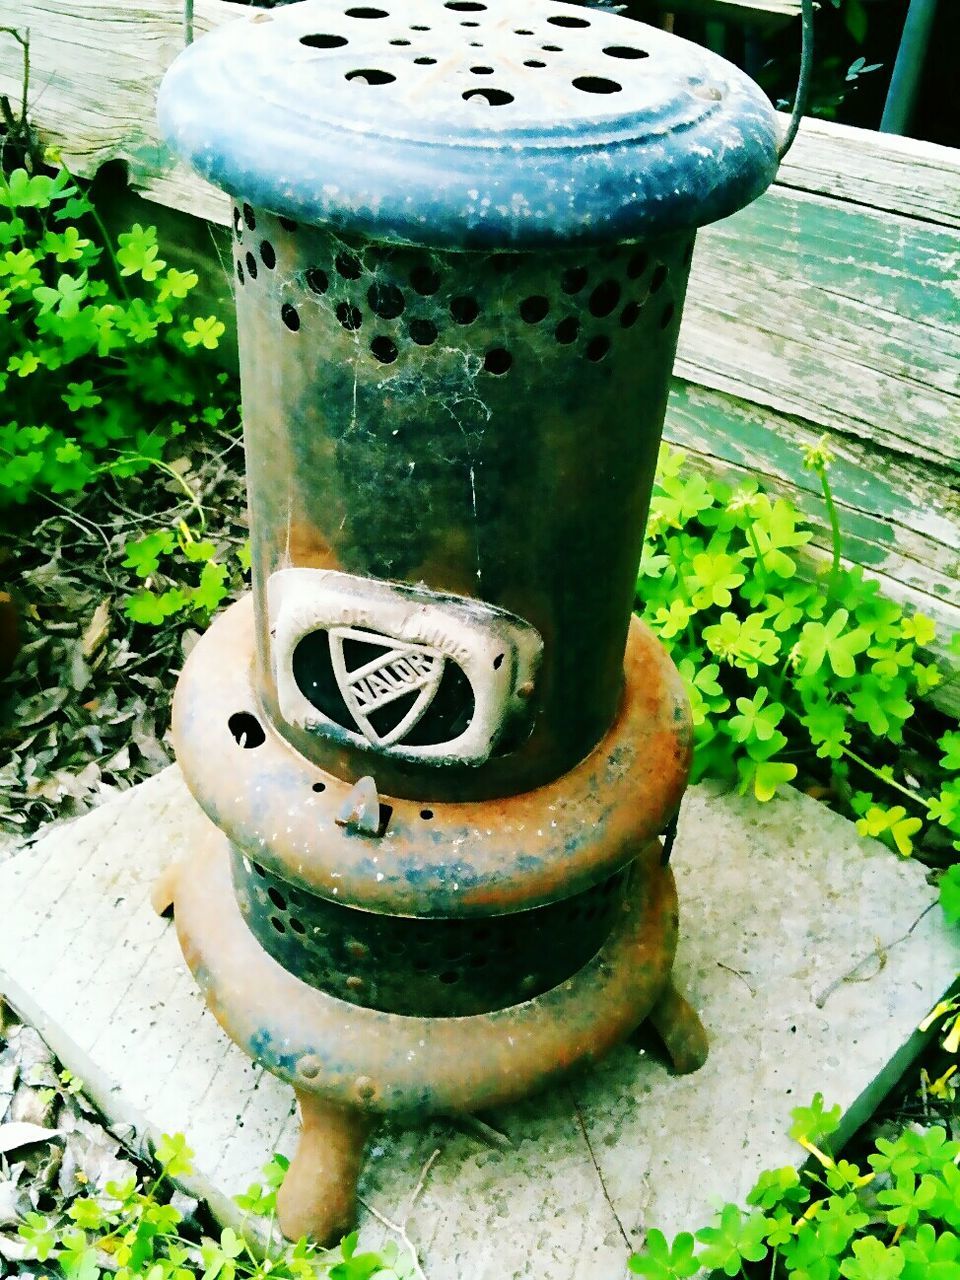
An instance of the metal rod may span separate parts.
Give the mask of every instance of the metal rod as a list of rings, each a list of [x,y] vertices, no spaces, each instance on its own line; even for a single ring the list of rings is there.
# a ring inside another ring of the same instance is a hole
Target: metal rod
[[[779,158],[782,160],[794,142],[803,115],[806,109],[813,61],[814,39],[814,0],[802,0],[802,36],[801,59],[796,95],[790,120],[779,151]]]
[[[879,128],[881,132],[903,134],[908,127],[913,113],[937,7],[937,0],[911,0],[908,9]]]

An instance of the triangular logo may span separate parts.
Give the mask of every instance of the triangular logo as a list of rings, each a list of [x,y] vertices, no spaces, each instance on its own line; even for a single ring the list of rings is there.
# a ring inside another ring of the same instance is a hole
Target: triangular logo
[[[330,652],[333,671],[344,703],[363,735],[374,746],[387,747],[400,742],[421,719],[431,704],[440,685],[446,659],[440,651],[426,646],[400,641],[392,637],[347,627],[329,629]],[[396,706],[397,715],[394,720],[385,708]]]

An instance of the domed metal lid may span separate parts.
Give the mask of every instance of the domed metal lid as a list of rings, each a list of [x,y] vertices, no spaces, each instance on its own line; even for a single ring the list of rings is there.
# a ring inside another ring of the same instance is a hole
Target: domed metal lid
[[[296,219],[386,239],[442,247],[529,247],[552,243],[637,239],[717,220],[763,192],[776,172],[778,131],[774,112],[759,88],[733,65],[690,42],[607,12],[541,0],[371,0],[304,0],[287,8],[257,12],[208,33],[178,56],[163,81],[159,103],[161,128],[175,150],[212,182],[253,205]]]

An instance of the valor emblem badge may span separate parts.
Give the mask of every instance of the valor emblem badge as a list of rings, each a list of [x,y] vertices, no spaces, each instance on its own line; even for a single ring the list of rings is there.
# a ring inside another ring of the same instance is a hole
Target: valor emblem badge
[[[308,731],[416,761],[482,763],[505,741],[515,741],[529,729],[536,675],[542,651],[541,637],[529,624],[512,614],[481,601],[324,570],[290,568],[273,574],[268,584],[272,646],[280,712],[289,723]]]
[[[442,653],[416,645],[400,644],[392,637],[349,628],[330,628],[329,633],[332,665],[340,692],[357,725],[373,745],[383,747],[402,741],[410,730],[421,720],[439,689],[446,659]],[[385,733],[379,733],[371,719],[373,713],[391,704],[409,700],[412,694],[414,699],[399,721]],[[371,649],[378,643],[383,646],[383,653],[348,671],[344,653],[344,643],[347,639]]]

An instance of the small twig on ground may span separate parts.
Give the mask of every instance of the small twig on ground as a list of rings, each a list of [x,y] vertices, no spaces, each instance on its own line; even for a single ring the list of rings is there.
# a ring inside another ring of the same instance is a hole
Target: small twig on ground
[[[569,1091],[579,1126],[600,1185],[603,1196],[611,1212],[625,1244],[628,1250],[633,1251],[633,1246],[611,1199],[601,1170],[593,1149],[579,1105],[571,1088]]]
[[[432,1153],[422,1168],[417,1182],[409,1198],[401,1222],[393,1222],[361,1197],[358,1197],[360,1204],[385,1227],[399,1237],[409,1252],[414,1266],[414,1274],[421,1280],[427,1280],[420,1264],[418,1253],[406,1230],[407,1223],[418,1198],[421,1194],[430,1170],[441,1153],[438,1147]]]
[[[111,544],[102,527],[87,518],[70,511],[67,507],[55,500],[48,494],[39,495],[48,503],[57,509],[60,518],[65,520],[85,534],[96,533],[103,540],[107,553],[111,552]]]
[[[831,995],[843,984],[849,982],[863,982],[870,981],[882,971],[886,964],[889,952],[896,946],[908,939],[918,925],[937,904],[934,902],[924,909],[911,925],[905,934],[889,943],[884,944],[876,938],[874,948],[857,962],[850,970],[833,980],[815,999],[815,1007],[822,1009]],[[878,966],[875,972],[859,976],[861,971],[871,961],[878,961]]]
[[[717,966],[722,969],[740,978],[752,996],[756,996],[756,989],[752,986],[743,972],[720,961],[717,961]]]

